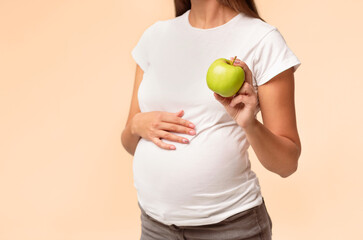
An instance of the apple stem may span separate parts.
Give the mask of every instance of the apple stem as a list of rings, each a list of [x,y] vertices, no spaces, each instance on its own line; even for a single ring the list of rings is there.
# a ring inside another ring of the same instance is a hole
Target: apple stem
[[[231,65],[233,65],[235,61],[235,60],[237,57],[236,55],[233,60]]]

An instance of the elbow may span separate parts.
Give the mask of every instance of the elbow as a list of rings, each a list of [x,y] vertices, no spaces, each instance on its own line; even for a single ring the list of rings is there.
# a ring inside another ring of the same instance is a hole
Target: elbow
[[[282,172],[279,173],[280,177],[285,178],[286,178],[290,176],[297,171],[298,165],[296,160],[296,164],[292,164],[292,166],[291,166],[287,169]]]
[[[126,151],[133,156],[133,152],[128,148],[130,148],[127,144],[127,140],[123,139],[125,138],[124,134],[124,130],[121,135],[121,144]]]
[[[123,130],[120,137],[121,143],[121,144],[124,148],[125,146],[124,141],[123,137],[124,139],[124,132]]]
[[[284,170],[278,173],[282,178],[286,178],[290,176],[297,171],[298,167],[298,160],[301,154],[301,146],[297,147],[297,152],[296,150],[295,154],[293,158]]]

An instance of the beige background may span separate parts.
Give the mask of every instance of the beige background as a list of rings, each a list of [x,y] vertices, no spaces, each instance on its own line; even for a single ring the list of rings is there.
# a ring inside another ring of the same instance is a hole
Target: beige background
[[[101,240],[140,239],[140,215],[132,176],[132,157],[123,148],[119,139],[128,115],[136,65],[130,53],[144,30],[155,21],[173,18],[174,9],[172,0],[115,1],[111,0],[47,1],[1,0],[0,5],[0,137],[0,240]],[[250,148],[252,166],[259,177],[263,194],[273,222],[273,237],[277,240],[363,239],[362,226],[363,201],[362,180],[362,101],[363,80],[362,75],[363,35],[361,30],[363,2],[359,0],[323,1],[258,0],[257,4],[263,18],[281,31],[290,47],[303,63],[296,73],[296,104],[298,127],[303,149],[298,171],[288,178],[284,179],[264,169]]]

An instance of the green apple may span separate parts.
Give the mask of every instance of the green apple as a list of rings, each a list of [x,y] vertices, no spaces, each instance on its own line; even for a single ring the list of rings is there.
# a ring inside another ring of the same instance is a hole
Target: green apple
[[[207,72],[206,79],[208,87],[213,91],[224,97],[230,97],[236,94],[239,90],[244,82],[245,78],[245,73],[242,67],[233,65],[234,62],[237,56],[232,60],[234,61],[223,58],[216,59],[210,66]]]

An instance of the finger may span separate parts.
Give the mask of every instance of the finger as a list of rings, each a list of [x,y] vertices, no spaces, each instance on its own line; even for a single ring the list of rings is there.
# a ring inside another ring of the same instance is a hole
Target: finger
[[[184,110],[180,110],[180,111],[176,113],[175,112],[176,116],[181,117],[184,115]]]
[[[235,98],[231,103],[230,106],[233,107],[235,107],[237,104],[242,103],[245,105],[257,106],[256,105],[257,101],[255,97],[247,95],[240,95],[236,97]]]
[[[234,97],[229,97],[229,98],[221,96],[218,94],[214,92],[214,96],[222,105],[227,106],[233,98]]]
[[[252,86],[247,81],[246,83],[242,85],[242,86],[238,92],[238,94],[249,95],[256,95],[256,94]]]
[[[195,130],[192,128],[187,127],[177,124],[170,123],[166,122],[158,122],[153,124],[158,126],[155,127],[161,130],[165,130],[173,132],[183,133],[186,134],[195,135]]]
[[[160,120],[166,122],[174,123],[185,126],[186,127],[195,128],[195,125],[191,122],[187,120],[180,117],[180,115],[176,115],[173,113],[164,112],[166,113],[164,114],[162,114]],[[184,111],[182,110],[183,111],[183,115],[184,115]]]
[[[242,67],[245,73],[245,81],[251,84],[251,85],[253,84],[252,79],[252,73],[247,64],[241,60],[237,58],[236,59],[233,65],[234,65]],[[231,57],[231,60],[235,59],[233,58],[235,57]]]
[[[229,105],[232,107],[233,107],[239,103],[241,102],[246,103],[246,100],[248,103],[252,103],[256,101],[257,97],[257,95],[254,90],[252,86],[247,82],[243,84],[243,85],[238,92]]]
[[[181,137],[171,133],[167,131],[161,130],[160,130],[156,132],[157,137],[165,139],[171,141],[182,143],[188,143],[189,141],[188,139]],[[183,140],[185,139],[185,141]]]
[[[230,104],[231,107],[233,107],[238,104],[241,103],[243,103],[244,99],[249,96],[243,95],[239,95],[233,99]]]
[[[163,149],[170,150],[174,150],[177,148],[174,145],[168,144],[162,141],[158,138],[151,138],[152,142],[158,146],[159,147]]]

